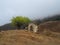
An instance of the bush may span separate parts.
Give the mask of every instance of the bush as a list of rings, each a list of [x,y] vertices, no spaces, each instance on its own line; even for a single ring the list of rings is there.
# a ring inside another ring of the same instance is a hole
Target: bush
[[[26,25],[30,22],[32,21],[27,17],[17,16],[15,18],[14,16],[11,20],[12,25],[16,26],[19,30],[22,25]]]

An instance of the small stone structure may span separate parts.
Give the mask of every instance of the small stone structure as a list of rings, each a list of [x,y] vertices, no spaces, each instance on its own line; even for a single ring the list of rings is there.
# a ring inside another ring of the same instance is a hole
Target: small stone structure
[[[30,23],[28,26],[28,30],[33,32],[40,33],[49,33],[50,31],[55,32],[60,32],[60,21],[47,21],[49,22],[39,23],[41,24],[34,23]]]
[[[38,30],[38,25],[34,24],[35,23],[30,23],[28,26],[28,30],[36,33]]]

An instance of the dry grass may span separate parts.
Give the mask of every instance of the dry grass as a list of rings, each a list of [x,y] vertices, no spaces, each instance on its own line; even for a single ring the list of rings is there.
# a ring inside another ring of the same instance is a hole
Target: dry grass
[[[12,30],[8,31],[4,31],[0,32],[0,45],[60,45],[60,39],[56,38],[49,37],[44,35],[38,34],[33,33],[26,30],[25,31],[23,30]]]

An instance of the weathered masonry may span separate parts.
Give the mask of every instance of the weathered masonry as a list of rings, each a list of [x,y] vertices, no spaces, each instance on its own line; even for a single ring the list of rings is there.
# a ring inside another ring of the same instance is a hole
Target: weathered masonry
[[[28,26],[28,30],[33,32],[37,32],[38,30],[38,25],[34,24],[35,23],[30,23]]]

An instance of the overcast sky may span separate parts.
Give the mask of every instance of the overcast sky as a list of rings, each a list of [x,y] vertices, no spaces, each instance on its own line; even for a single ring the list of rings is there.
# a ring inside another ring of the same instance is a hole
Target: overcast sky
[[[19,16],[17,15],[22,16],[26,16],[32,19],[42,18],[48,16],[55,14],[58,14],[60,11],[60,0],[0,0],[0,25],[6,24],[6,23],[10,22],[10,19],[14,16]]]

